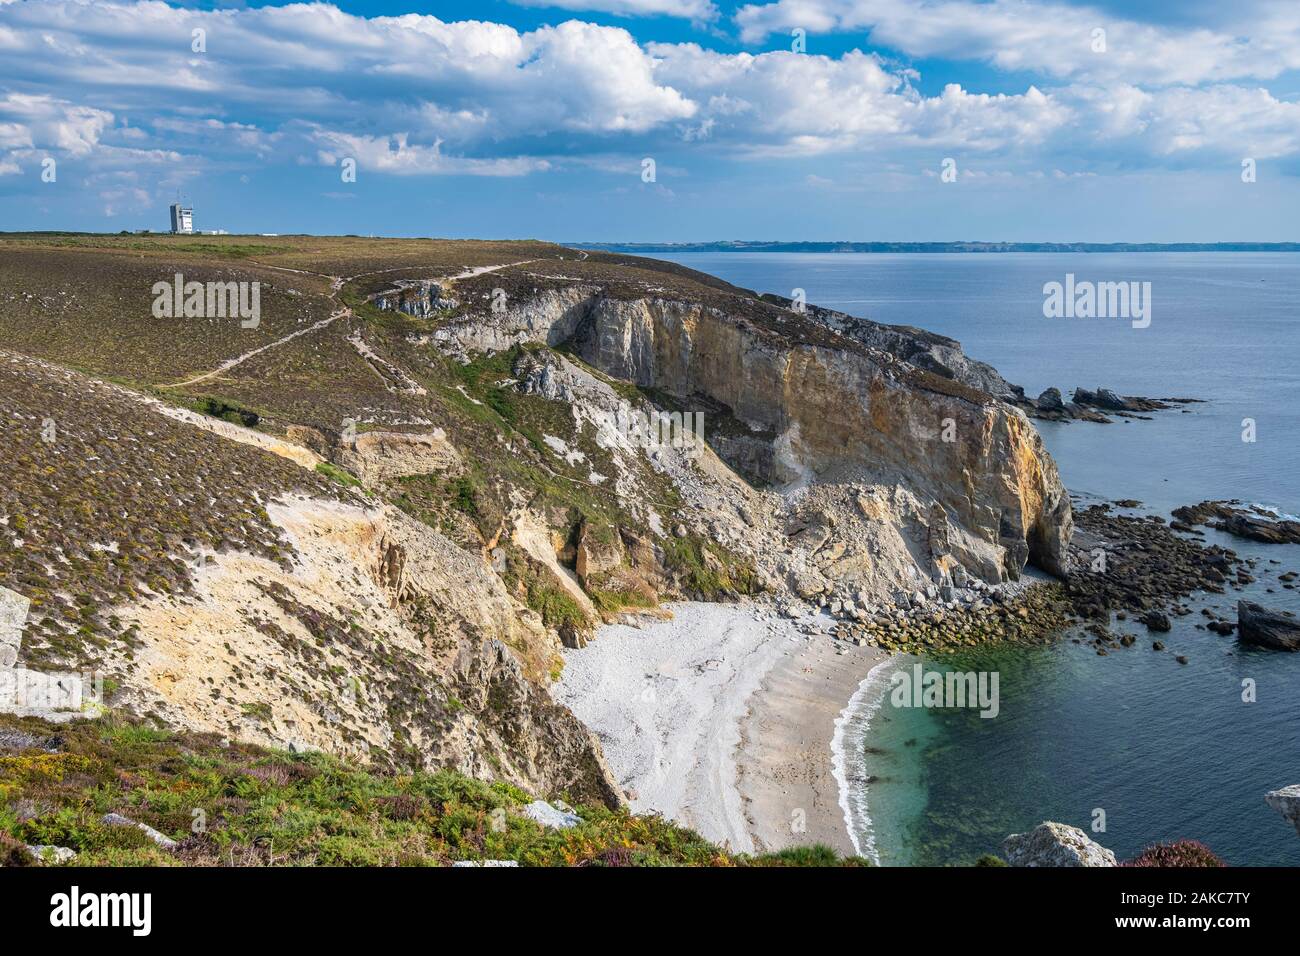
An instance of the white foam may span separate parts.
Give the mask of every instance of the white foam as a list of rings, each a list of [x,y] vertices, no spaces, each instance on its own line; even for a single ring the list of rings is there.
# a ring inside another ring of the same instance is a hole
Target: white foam
[[[865,729],[883,701],[886,683],[882,678],[887,668],[895,663],[891,657],[874,666],[860,683],[836,721],[831,743],[832,759],[832,771],[838,785],[839,801],[848,835],[857,855],[866,856],[878,865],[879,861],[868,811],[867,790],[865,784],[856,791],[851,787],[848,778],[848,753],[845,743],[849,730],[857,732],[860,739],[865,739]],[[865,772],[860,760],[857,770]]]

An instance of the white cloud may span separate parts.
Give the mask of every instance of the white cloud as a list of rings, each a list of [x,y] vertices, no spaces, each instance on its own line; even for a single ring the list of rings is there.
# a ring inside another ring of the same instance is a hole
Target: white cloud
[[[113,114],[107,111],[74,104],[51,96],[10,92],[0,98],[0,147],[10,148],[25,147],[55,150],[74,156],[86,156],[97,146],[104,129],[113,122]]]
[[[630,17],[653,16],[664,16],[686,18],[694,21],[709,22],[716,20],[719,14],[718,8],[709,0],[509,0],[519,6],[557,8],[572,11],[584,11],[601,12]]]
[[[1272,158],[1299,153],[1297,105],[1225,76],[1280,67],[1296,28],[1277,7],[1255,6],[1262,29],[1243,39],[1224,32],[1183,31],[1106,19],[1108,52],[1094,55],[1086,44],[1097,12],[1055,3],[952,0],[792,0],[742,8],[738,19],[751,38],[794,21],[809,30],[872,29],[872,40],[916,56],[970,56],[1047,75],[1021,92],[986,94],[951,83],[935,96],[920,93],[913,70],[856,50],[834,57],[787,52],[727,53],[688,43],[639,43],[629,30],[572,20],[527,31],[482,21],[447,22],[425,15],[361,18],[322,3],[204,11],[123,0],[21,0],[0,4],[0,97],[0,162],[12,164],[33,150],[52,150],[109,170],[135,164],[177,167],[167,175],[196,175],[201,169],[357,159],[361,169],[391,175],[517,176],[576,166],[623,168],[631,157],[697,150],[720,159],[867,154],[877,163],[912,155],[999,154],[1009,166],[1048,170],[1086,160],[1158,165],[1232,153]],[[701,5],[695,0],[612,0],[641,8]],[[192,30],[206,30],[206,54],[191,50]]]
[[[753,43],[800,26],[811,34],[870,31],[871,41],[915,57],[984,61],[1006,70],[1026,70],[1052,77],[1106,78],[1134,83],[1185,84],[1274,77],[1287,70],[1300,68],[1300,21],[1294,3],[1241,0],[1234,30],[1158,26],[1116,16],[1098,9],[1043,0],[990,0],[780,0],[742,6],[735,15],[743,40]],[[1105,30],[1105,52],[1094,51],[1094,29]]]
[[[316,156],[323,165],[337,165],[344,158],[355,159],[359,169],[399,175],[453,174],[491,176],[515,176],[549,168],[546,161],[526,157],[486,159],[444,156],[441,151],[441,140],[427,146],[408,144],[408,133],[397,133],[390,136],[359,136],[337,131],[315,130],[311,136],[322,147]]]

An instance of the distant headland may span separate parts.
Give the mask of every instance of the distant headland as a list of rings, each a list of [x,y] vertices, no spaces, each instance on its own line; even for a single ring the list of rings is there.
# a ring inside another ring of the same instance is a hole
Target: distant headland
[[[842,253],[1125,253],[1148,252],[1300,252],[1300,242],[1141,243],[1137,242],[1096,243],[1080,242],[994,242],[974,241],[918,242],[875,241],[867,242],[833,242],[746,241],[734,240],[690,243],[566,243],[569,247],[635,254],[706,252]]]

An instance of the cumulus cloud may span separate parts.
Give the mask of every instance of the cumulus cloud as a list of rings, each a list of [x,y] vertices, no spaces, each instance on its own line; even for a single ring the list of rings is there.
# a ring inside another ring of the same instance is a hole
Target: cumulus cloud
[[[622,168],[627,157],[694,149],[725,159],[936,150],[973,152],[1050,170],[1071,159],[1122,149],[1128,162],[1157,164],[1248,149],[1261,158],[1298,152],[1296,105],[1232,77],[1263,76],[1290,63],[1286,19],[1265,3],[1259,21],[1277,28],[1241,37],[1230,31],[1188,31],[1110,20],[1087,8],[1006,0],[782,0],[741,8],[737,19],[750,39],[796,24],[815,32],[868,28],[875,43],[918,57],[973,57],[1042,76],[1018,91],[990,94],[949,83],[935,96],[920,93],[913,70],[857,49],[839,55],[727,52],[692,43],[640,43],[628,29],[573,20],[530,30],[481,21],[446,22],[430,15],[360,18],[323,3],[216,10],[181,9],[156,0],[14,0],[0,4],[0,162],[12,165],[34,150],[51,150],[111,169],[133,164],[246,167],[274,163],[336,164],[343,156],[380,175],[523,176],[600,161]],[[583,8],[648,13],[713,9],[699,0],[570,0]],[[1090,30],[1101,21],[1108,31],[1105,54],[1089,49]]]
[[[715,21],[719,15],[718,8],[709,0],[510,0],[514,4],[522,6],[557,8],[573,11],[603,12],[623,16],[665,16],[683,18],[703,22]]]
[[[1184,28],[1155,25],[1113,15],[1095,8],[1045,0],[1038,2],[1011,0],[777,0],[741,6],[734,17],[745,42],[755,42],[799,27],[813,34],[869,31],[872,42],[917,57],[983,61],[1005,70],[1027,70],[1058,78],[1085,77],[1119,79],[1134,83],[1183,84],[1275,77],[1287,70],[1300,68],[1300,21],[1293,4],[1271,0],[1240,3],[1235,29]],[[1104,30],[1104,50],[1093,31]]]

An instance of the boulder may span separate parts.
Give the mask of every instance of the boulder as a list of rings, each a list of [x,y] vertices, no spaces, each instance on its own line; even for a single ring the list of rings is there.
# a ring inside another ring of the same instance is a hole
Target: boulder
[[[1139,622],[1143,623],[1150,631],[1157,632],[1168,632],[1172,629],[1170,620],[1166,614],[1158,610],[1149,610],[1138,618]]]
[[[1003,843],[1002,855],[1009,865],[1025,867],[1112,867],[1118,865],[1114,853],[1091,840],[1081,829],[1050,821],[1041,824],[1027,833],[1009,835]]]
[[[544,827],[552,829],[567,829],[579,825],[582,821],[581,817],[574,813],[555,807],[545,801],[537,800],[524,807],[523,814]]]
[[[77,853],[70,848],[52,845],[27,845],[27,850],[38,861],[48,864],[61,864],[71,862],[77,857]]]
[[[1271,610],[1250,601],[1240,600],[1238,604],[1238,639],[1244,642],[1274,649],[1293,651],[1300,650],[1300,621],[1290,614]]]
[[[1300,784],[1295,784],[1267,793],[1265,799],[1268,805],[1281,814],[1284,819],[1295,827],[1300,834]]]

